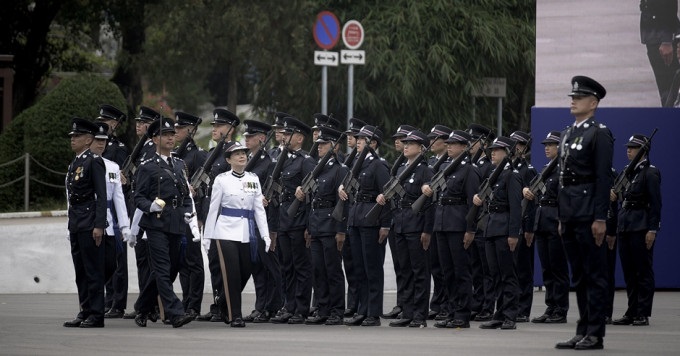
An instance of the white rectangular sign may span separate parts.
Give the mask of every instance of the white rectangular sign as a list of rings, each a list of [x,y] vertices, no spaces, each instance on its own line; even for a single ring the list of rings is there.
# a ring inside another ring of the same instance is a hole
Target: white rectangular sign
[[[365,50],[341,50],[340,59],[341,64],[346,64],[365,65]]]
[[[473,91],[473,96],[484,97],[506,97],[506,78],[482,78],[481,90],[477,90]]]
[[[339,57],[338,52],[324,51],[314,51],[314,64],[321,66],[338,66],[339,62]]]

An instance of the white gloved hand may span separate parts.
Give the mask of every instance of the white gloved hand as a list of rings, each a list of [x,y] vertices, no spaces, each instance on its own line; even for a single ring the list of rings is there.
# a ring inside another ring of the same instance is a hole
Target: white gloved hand
[[[127,242],[131,248],[134,248],[136,245],[136,235],[133,234],[128,232],[127,234],[125,233],[123,233],[123,241]]]
[[[199,230],[198,227],[192,227],[191,230],[193,237],[192,241],[195,242],[199,242],[201,239],[201,235]]]
[[[267,236],[263,236],[262,239],[264,240],[265,244],[265,252],[269,252],[271,244],[271,239]]]
[[[184,214],[184,219],[185,223],[190,224],[194,220],[195,214],[196,213],[190,213],[188,212]]]
[[[211,243],[211,239],[202,238],[202,244],[207,253],[207,251],[209,251]]]
[[[155,201],[151,204],[150,211],[151,212],[158,212],[162,211],[163,208]]]

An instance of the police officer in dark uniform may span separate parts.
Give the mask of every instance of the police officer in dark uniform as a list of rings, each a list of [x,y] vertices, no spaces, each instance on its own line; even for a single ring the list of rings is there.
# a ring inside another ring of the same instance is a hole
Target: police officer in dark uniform
[[[265,251],[265,244],[260,242],[259,233],[256,226],[259,259],[251,264],[256,297],[255,302],[255,310],[243,318],[245,322],[264,323],[269,321],[283,305],[282,292],[282,274],[278,254],[274,251]],[[249,151],[247,169],[258,176],[261,186],[264,186],[267,178],[273,168],[272,161],[264,146],[267,134],[272,130],[272,126],[262,122],[251,120],[244,120],[245,129],[244,133],[246,146]],[[271,205],[266,208],[269,227],[272,231],[271,221],[272,217],[271,211],[276,209]]]
[[[472,276],[473,294],[471,304],[471,319],[477,321],[490,321],[495,309],[496,297],[495,292],[497,283],[497,277],[492,276],[486,259],[484,229],[480,226],[477,230],[473,244],[469,247],[472,269]],[[482,125],[471,123],[467,129],[467,131],[475,141],[470,148],[471,162],[478,168],[481,182],[488,178],[493,169],[493,165],[485,152],[486,148],[478,141],[482,137],[487,137],[491,141],[495,136],[490,129]],[[477,156],[476,163],[471,160]]]
[[[317,185],[315,190],[310,193],[310,206],[308,231],[311,236],[311,254],[314,271],[314,291],[318,307],[316,315],[309,317],[305,323],[309,325],[343,325],[343,318],[345,306],[344,298],[345,294],[344,281],[344,275],[342,270],[341,253],[345,239],[346,224],[344,220],[339,222],[332,218],[331,214],[337,202],[337,189],[349,170],[338,161],[337,155],[333,152],[315,180]],[[319,157],[324,157],[327,153],[340,138],[341,133],[331,127],[321,126],[316,142],[318,145]],[[303,201],[306,197],[300,186],[296,191],[296,197]]]
[[[80,311],[74,320],[64,322],[64,327],[80,327],[85,328],[104,327],[104,319],[105,247],[102,240],[107,223],[107,211],[105,174],[106,170],[102,158],[90,152],[89,147],[93,140],[98,127],[93,123],[80,118],[72,118],[72,129],[69,135],[71,139],[71,148],[76,156],[69,166],[65,182],[68,201],[68,228],[72,259],[74,264]]]
[[[521,231],[522,180],[518,171],[513,169],[511,162],[501,166],[505,157],[512,154],[511,150],[515,143],[510,137],[498,136],[490,146],[492,163],[502,171],[493,186],[491,195],[486,207],[487,211],[485,232],[486,244],[485,249],[490,270],[499,277],[497,310],[492,319],[481,324],[479,328],[488,329],[500,328],[508,331],[516,328],[515,321],[519,308],[518,302],[520,293],[514,256]],[[480,206],[484,203],[476,194],[473,199],[475,205]]]
[[[425,161],[420,161],[415,169],[402,185],[404,192],[403,197],[395,196],[394,206],[396,207],[392,212],[393,223],[392,228],[395,236],[396,254],[399,261],[400,273],[405,283],[403,308],[401,318],[389,323],[393,327],[426,327],[428,317],[430,284],[431,274],[429,266],[429,252],[434,215],[434,211],[430,209],[415,215],[411,207],[412,203],[421,196],[421,186],[431,180],[433,175],[432,171],[427,165]],[[424,154],[430,142],[426,134],[417,130],[409,132],[402,140],[405,163],[397,170],[397,177],[401,176],[408,166],[415,164],[415,160],[419,155]],[[382,194],[378,194],[377,202],[382,205],[388,203]]]
[[[128,151],[124,144],[118,140],[115,134],[116,128],[124,122],[127,116],[121,111],[113,106],[106,104],[99,106],[99,115],[96,119],[97,121],[101,121],[107,124],[109,128],[108,136],[109,135],[107,146],[102,156],[103,157],[116,163],[121,167],[122,167],[128,155]]]
[[[434,286],[430,302],[430,311],[427,319],[444,320],[448,319],[448,296],[447,287],[444,281],[444,273],[439,258],[437,232],[433,232],[433,235],[430,241],[429,253],[430,269]],[[427,135],[431,143],[430,151],[434,154],[428,158],[428,166],[432,168],[441,160],[446,160],[449,158],[447,152],[447,146],[445,142],[448,138],[452,130],[444,125],[435,125]]]
[[[200,241],[194,242],[193,239],[201,236],[193,236],[188,230],[182,238],[184,257],[180,264],[179,277],[183,293],[182,302],[186,313],[194,317],[200,314],[204,288],[204,267]],[[200,117],[178,111],[175,114],[175,121],[176,140],[181,145],[172,153],[178,158],[182,159],[187,169],[187,177],[192,177],[194,173],[202,167],[207,157],[207,152],[196,145],[193,136],[202,121]],[[196,212],[202,212],[200,202],[195,202]],[[203,225],[204,217],[198,216],[199,225]]]
[[[269,321],[276,323],[303,324],[309,314],[312,285],[312,272],[310,251],[307,246],[305,231],[308,221],[308,214],[305,204],[301,204],[297,212],[293,217],[289,217],[287,211],[295,196],[295,191],[307,174],[312,171],[315,165],[315,159],[306,159],[310,156],[301,148],[305,138],[311,135],[311,128],[294,117],[285,117],[284,122],[284,139],[289,145],[288,156],[283,166],[280,178],[280,184],[282,188],[278,213],[277,243],[282,253],[282,262],[286,280],[286,300],[284,310]]]
[[[515,322],[528,322],[533,300],[534,277],[533,273],[534,269],[534,246],[533,242],[534,230],[534,220],[536,208],[534,203],[530,201],[522,218],[522,232],[518,245],[515,259],[520,289],[519,304],[519,311]],[[522,178],[523,187],[527,187],[538,173],[526,158],[529,151],[531,138],[528,133],[521,131],[514,131],[509,137],[516,141],[515,154],[513,165]]]
[[[227,142],[231,141],[235,130],[240,123],[240,119],[232,112],[224,108],[215,108],[213,112],[212,130],[211,137],[213,141],[218,142],[223,140]],[[205,191],[202,198],[199,198],[201,210],[199,217],[206,217],[210,203],[210,197],[212,182],[217,175],[227,171],[231,168],[226,161],[224,149],[215,153],[217,155],[209,171],[210,182],[207,187],[202,187]],[[196,317],[196,321],[201,321],[222,322],[223,320],[215,303],[211,303],[210,308],[208,313]],[[213,286],[221,285],[221,270],[209,269],[213,293],[213,298],[220,292]],[[209,260],[218,259],[216,249],[211,249],[207,255]],[[208,156],[214,152],[215,146],[209,151]],[[212,263],[208,266],[220,266],[216,263]]]
[[[155,300],[159,297],[166,317],[176,329],[195,319],[193,315],[186,315],[182,303],[173,290],[172,284],[179,270],[181,237],[186,233],[187,225],[184,221],[185,213],[195,213],[193,202],[190,195],[184,162],[180,159],[171,157],[171,151],[175,144],[174,119],[162,118],[149,125],[149,134],[157,148],[157,153],[142,163],[138,169],[135,193],[135,203],[137,208],[143,212],[139,225],[146,232],[150,267],[152,271],[151,277],[140,292],[135,308],[139,313],[134,320],[139,327],[145,327],[150,313],[154,313]],[[191,227],[193,236],[199,236],[198,226],[195,222]]]
[[[558,217],[557,200],[559,180],[559,167],[556,166],[544,180],[545,190],[535,197],[526,185],[523,192],[525,199],[537,202],[538,207],[535,214],[533,231],[539,258],[541,263],[543,283],[545,287],[545,300],[546,308],[543,314],[530,320],[534,323],[566,323],[566,317],[569,307],[569,271],[562,241],[558,232]],[[542,142],[545,147],[546,157],[550,160],[556,159],[561,132],[552,130]]]
[[[583,76],[574,76],[572,80],[571,105],[570,110],[575,119],[575,123],[562,132],[559,149],[560,159],[560,189],[558,195],[558,208],[562,239],[571,267],[573,284],[576,289],[579,314],[575,336],[569,340],[556,344],[556,348],[602,349],[605,332],[605,321],[604,308],[606,304],[607,280],[606,244],[603,244],[606,231],[606,221],[609,208],[609,194],[612,183],[611,173],[613,149],[613,138],[609,129],[593,120],[593,115],[600,101],[606,94],[604,87],[593,79]]]
[[[625,281],[628,300],[628,307],[622,318],[613,321],[613,325],[627,325],[642,326],[649,325],[655,288],[653,265],[653,253],[657,232],[660,228],[660,222],[662,202],[660,189],[661,177],[659,169],[649,163],[648,150],[627,178],[631,184],[622,192],[622,205],[618,213],[619,253]],[[634,134],[627,143],[627,157],[631,161],[650,138],[640,134]],[[611,198],[618,198],[613,193]]]
[[[673,81],[677,71],[680,67],[676,53],[677,42],[673,41],[673,36],[678,34],[680,30],[680,21],[678,17],[678,0],[640,0],[640,27],[641,43],[647,47],[647,55],[655,77],[661,101],[661,105],[667,107],[673,107],[677,92],[671,94],[671,89],[678,90],[678,88],[672,88]]]
[[[438,240],[439,257],[444,275],[444,284],[447,288],[448,304],[449,313],[446,318],[435,323],[435,327],[458,328],[469,328],[471,316],[472,284],[470,246],[473,246],[475,234],[477,230],[476,224],[468,225],[466,219],[468,211],[472,205],[472,200],[480,184],[479,173],[477,168],[469,162],[470,158],[464,150],[470,145],[472,137],[468,132],[454,129],[446,140],[448,155],[451,159],[442,165],[439,170],[445,169],[462,154],[466,155],[460,165],[452,171],[446,179],[446,188],[438,194],[436,202],[430,209],[435,211],[433,230]],[[429,196],[434,193],[427,183],[423,188],[423,193]]]
[[[383,214],[377,222],[366,220],[365,216],[375,204],[378,194],[382,193],[382,189],[389,179],[389,171],[386,162],[370,152],[363,163],[357,178],[359,186],[355,201],[349,208],[347,223],[352,249],[353,260],[359,287],[359,299],[357,312],[352,318],[345,320],[345,325],[379,326],[383,303],[384,275],[383,266],[384,262],[385,244],[390,228],[390,214]],[[378,147],[382,141],[382,132],[374,126],[366,125],[355,135],[357,139],[357,148],[359,152],[366,146],[374,142]],[[341,185],[338,189],[340,199],[347,200],[347,194]]]

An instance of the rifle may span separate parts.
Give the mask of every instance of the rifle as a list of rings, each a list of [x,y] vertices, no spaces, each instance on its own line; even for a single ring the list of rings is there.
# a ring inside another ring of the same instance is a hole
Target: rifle
[[[314,158],[318,158],[318,142],[315,141],[311,147],[309,153],[310,156]]]
[[[405,158],[403,152],[402,152],[395,161],[394,165],[391,167],[390,174],[392,177],[396,176],[399,166],[404,162]]]
[[[175,155],[180,158],[183,158],[188,145],[192,140],[197,130],[198,124],[199,126],[201,122],[201,118],[199,120],[194,127],[195,128],[188,133],[188,137],[186,138],[175,152]]]
[[[264,197],[267,201],[271,201],[273,196],[274,192],[280,193],[282,188],[278,182],[280,178],[283,166],[288,157],[289,148],[290,140],[293,135],[290,135],[288,142],[286,142],[281,152],[277,158],[276,164],[272,172],[268,177],[263,188],[262,192]]]
[[[264,142],[260,144],[260,148],[258,150],[251,158],[248,162],[244,170],[245,171],[252,171],[252,170],[259,161],[263,154],[265,154],[265,148],[274,135],[274,131],[273,129],[268,132],[268,133]]]
[[[479,191],[477,194],[479,198],[483,201],[487,200],[490,196],[493,190],[493,187],[507,164],[507,163],[512,162],[512,157],[511,155],[514,151],[515,147],[514,143],[508,152],[510,152],[499,164],[495,169],[491,175],[480,185]],[[476,225],[478,215],[480,206],[475,205],[473,204],[466,216],[466,221],[468,226],[472,226]]]
[[[357,150],[356,145],[350,152],[350,154],[346,157],[344,162],[342,163],[346,166],[348,166],[355,158],[357,154]]]
[[[526,152],[529,148],[531,144],[532,140],[532,138],[529,138],[529,139],[521,152],[517,153],[517,157],[514,157],[516,158],[512,160],[512,166],[514,169],[518,165],[520,160],[522,159]]]
[[[347,193],[349,201],[353,201],[355,195],[359,188],[359,184],[356,178],[369,151],[371,151],[369,143],[367,143],[354,163],[351,170],[344,177],[341,184]],[[340,199],[339,198],[332,213],[333,218],[338,221],[342,221],[344,218],[344,207],[345,201]],[[356,146],[355,151],[356,153]]]
[[[471,159],[471,163],[476,164],[481,156],[481,154],[485,151],[488,144],[487,140],[489,139],[489,136],[483,135],[481,136],[480,136],[478,140],[480,144],[480,146],[473,157]]]
[[[229,131],[222,138],[211,152],[204,163],[192,176],[190,184],[196,193],[196,198],[204,197],[207,193],[207,187],[209,186],[211,179],[210,175],[213,164],[222,151],[223,153],[226,141],[234,127],[231,124]]]
[[[551,175],[557,166],[559,158],[555,156],[543,170],[540,174],[534,177],[530,183],[528,188],[535,197],[539,191],[545,193],[545,182],[547,178]],[[525,197],[521,204],[522,209],[521,211],[521,215],[523,217],[529,202]]]
[[[446,162],[446,161],[449,157],[448,158],[448,153],[444,153],[431,168],[434,172],[438,172],[441,165]]]
[[[304,178],[301,184],[301,188],[305,195],[309,194],[317,189],[317,185],[316,180],[334,153],[334,150],[337,144],[346,136],[343,132],[340,137],[332,146],[329,150],[322,158],[317,164],[312,172],[308,173]],[[288,217],[293,217],[296,213],[300,205],[301,201],[297,199],[293,199],[293,200],[287,211]]]
[[[138,159],[142,149],[148,138],[148,134],[146,132],[140,139],[137,143],[131,154],[127,157],[123,165],[121,172],[128,180],[130,183],[132,175],[134,175],[137,169],[136,161]]]
[[[403,197],[405,193],[401,184],[410,176],[424,159],[424,155],[430,148],[438,138],[433,140],[427,148],[420,153],[398,177],[393,177],[387,182],[383,188],[383,196],[388,201],[396,195]],[[365,219],[372,222],[377,220],[382,210],[383,206],[377,203],[376,203],[366,215]]]
[[[446,187],[446,182],[447,178],[463,161],[468,155],[471,148],[474,144],[474,143],[466,148],[452,163],[443,170],[439,171],[434,175],[429,184],[431,189],[433,190],[433,198],[441,191]],[[420,212],[428,197],[424,194],[420,194],[422,195],[413,203],[411,207],[413,212],[416,214]]]
[[[658,130],[658,128],[655,128],[649,138],[640,148],[637,154],[630,162],[623,171],[621,171],[615,180],[612,189],[615,194],[619,197],[619,200],[621,200],[621,196],[624,191],[630,187],[630,181],[628,177],[635,169],[637,165],[642,158],[649,150],[652,138]]]

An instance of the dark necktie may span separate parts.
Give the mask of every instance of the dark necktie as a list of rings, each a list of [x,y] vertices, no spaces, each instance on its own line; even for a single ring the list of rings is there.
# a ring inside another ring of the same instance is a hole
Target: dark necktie
[[[172,159],[169,157],[168,156],[167,161],[168,164],[172,169],[173,167]]]

